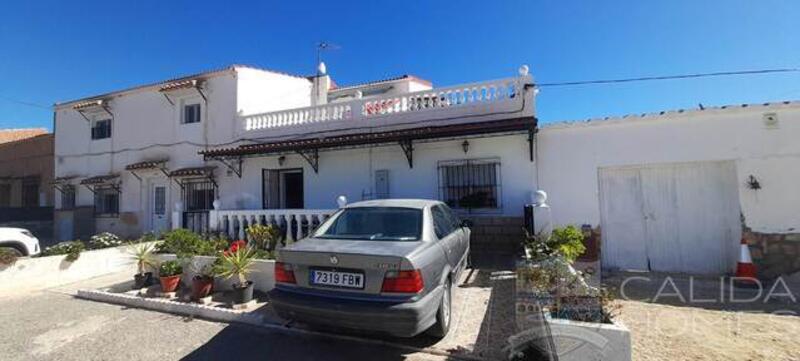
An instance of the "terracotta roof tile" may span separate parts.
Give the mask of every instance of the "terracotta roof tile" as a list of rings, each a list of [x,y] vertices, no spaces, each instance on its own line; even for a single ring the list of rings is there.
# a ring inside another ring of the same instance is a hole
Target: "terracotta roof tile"
[[[28,129],[10,129],[0,130],[0,144],[5,143],[16,141],[33,137],[48,133],[46,129],[42,128],[32,128]]]

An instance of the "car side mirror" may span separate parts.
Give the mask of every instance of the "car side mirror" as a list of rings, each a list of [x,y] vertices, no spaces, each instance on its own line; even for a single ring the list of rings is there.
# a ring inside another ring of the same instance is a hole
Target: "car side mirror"
[[[466,228],[472,228],[474,224],[471,220],[467,219],[465,219],[461,221],[461,227]]]

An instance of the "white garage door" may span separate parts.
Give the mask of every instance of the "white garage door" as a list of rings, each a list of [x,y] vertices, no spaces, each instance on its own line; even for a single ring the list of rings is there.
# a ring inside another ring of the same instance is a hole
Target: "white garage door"
[[[615,168],[602,168],[599,172],[602,232],[602,259],[604,268],[694,273],[699,274],[720,274],[730,272],[735,266],[741,231],[736,171],[733,162],[703,162]]]

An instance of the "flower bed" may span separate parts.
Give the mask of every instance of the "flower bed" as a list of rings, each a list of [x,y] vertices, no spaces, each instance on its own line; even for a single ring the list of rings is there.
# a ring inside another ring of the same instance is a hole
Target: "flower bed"
[[[248,277],[254,284],[255,291],[267,292],[273,289],[275,284],[274,271],[275,260],[258,259],[253,262],[253,272]],[[208,256],[195,256],[189,261],[185,261],[184,266],[184,272],[181,278],[181,283],[186,287],[190,287],[191,283],[193,277],[198,274],[200,269],[215,262],[216,257]],[[214,277],[214,290],[223,291],[227,291],[232,289],[232,284],[236,282],[235,278],[226,279],[219,277]],[[173,260],[177,259],[177,256],[173,254],[158,254],[157,257],[160,261]]]

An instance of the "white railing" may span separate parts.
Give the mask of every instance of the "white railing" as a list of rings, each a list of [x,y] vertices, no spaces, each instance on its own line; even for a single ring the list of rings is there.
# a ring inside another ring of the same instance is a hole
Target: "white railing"
[[[333,214],[337,210],[331,209],[266,209],[262,210],[209,210],[209,229],[213,232],[219,232],[227,234],[232,239],[246,239],[246,229],[251,225],[258,224],[275,226],[280,230],[284,240],[287,245],[306,236],[312,230]]]
[[[283,128],[305,126],[338,121],[350,121],[355,122],[393,115],[408,115],[435,112],[446,112],[455,109],[473,107],[483,107],[485,112],[497,111],[498,105],[513,104],[523,104],[524,85],[533,81],[529,74],[517,77],[434,89],[390,96],[374,97],[324,105],[283,110],[251,115],[241,117],[243,131],[273,130]],[[475,108],[476,114],[480,114],[481,110]],[[369,121],[359,125],[370,125]],[[520,107],[520,111],[527,110]]]

